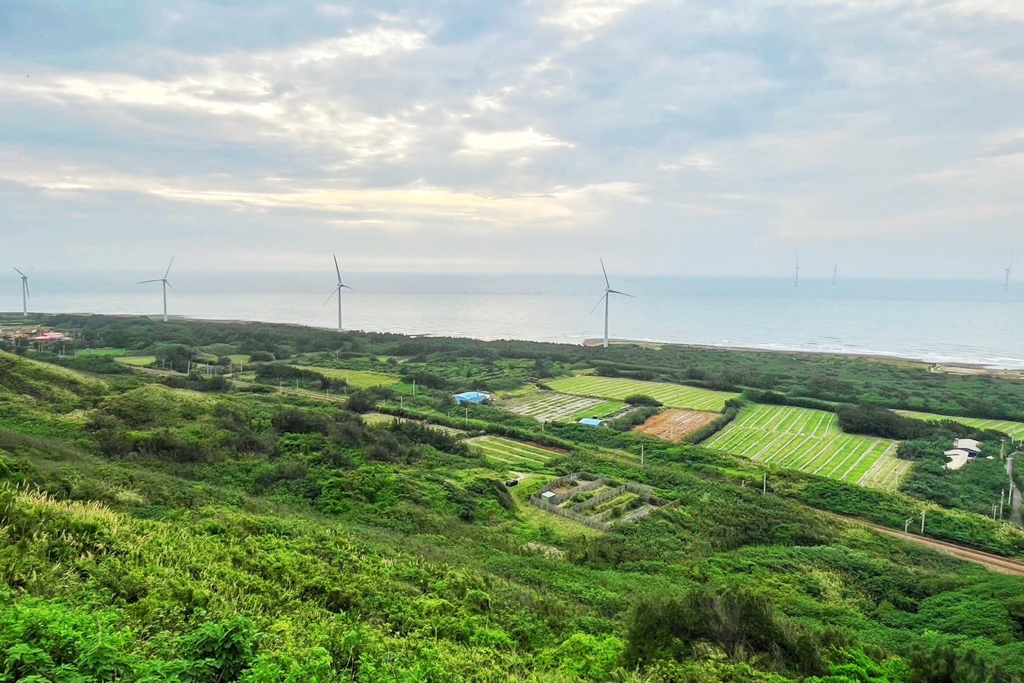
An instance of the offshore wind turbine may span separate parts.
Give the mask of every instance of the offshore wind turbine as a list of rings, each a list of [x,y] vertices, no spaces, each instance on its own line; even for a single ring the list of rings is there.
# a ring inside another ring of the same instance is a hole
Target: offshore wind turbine
[[[1005,275],[1004,288],[1008,290],[1012,266],[1012,260],[1005,270]]]
[[[800,269],[799,258],[797,255],[795,269],[794,283],[794,287],[798,287],[799,283],[799,275]]]
[[[354,289],[344,283],[340,271],[337,260],[336,255],[333,254],[337,277],[337,285],[335,289],[324,302],[323,306],[328,302],[337,294],[338,316],[338,332],[343,332],[342,303],[342,289]]]
[[[141,281],[136,284],[143,284],[157,282],[162,282],[163,304],[163,321],[168,322],[167,301],[167,288],[170,287],[173,291],[177,292],[169,282],[167,278],[172,265],[173,265],[174,257],[172,256],[164,276],[161,278]]]
[[[28,276],[15,267],[14,270],[19,274],[22,284],[23,306],[23,316],[27,317],[28,313],[27,308],[27,303],[30,296],[28,281]]]
[[[833,287],[837,284],[838,262],[837,262],[834,267],[832,282]]]
[[[591,311],[591,315],[600,306],[603,300],[605,309],[603,347],[608,349],[609,345],[609,307],[610,295],[615,294],[635,298],[634,296],[611,288],[607,272],[602,257],[600,261],[606,285],[603,295]]]

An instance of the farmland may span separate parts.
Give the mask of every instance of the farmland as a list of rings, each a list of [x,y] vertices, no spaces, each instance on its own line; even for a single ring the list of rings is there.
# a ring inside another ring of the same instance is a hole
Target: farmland
[[[146,367],[151,365],[157,361],[156,356],[119,356],[114,358],[116,362],[134,367]]]
[[[679,441],[689,434],[709,424],[721,416],[716,413],[705,412],[681,409],[669,409],[653,416],[640,426],[636,427],[634,431],[659,438],[672,441]]]
[[[506,467],[528,470],[534,470],[543,469],[549,460],[562,454],[552,450],[513,440],[494,436],[485,436],[469,440],[466,443],[482,452],[486,459]]]
[[[540,392],[513,400],[506,407],[514,413],[546,422],[577,419],[581,417],[605,417],[622,409],[625,405],[620,402],[588,397],[546,392]]]
[[[326,368],[314,366],[294,366],[306,370],[310,370],[321,374],[330,379],[337,380],[345,380],[350,387],[360,389],[377,386],[393,386],[399,383],[400,379],[396,376],[378,372],[342,369]]]
[[[738,397],[738,394],[704,389],[676,384],[652,382],[637,380],[591,376],[577,376],[553,380],[547,383],[555,390],[564,393],[618,400],[622,400],[632,395],[642,394],[656,399],[668,407],[718,412],[723,411],[725,401]]]
[[[1016,440],[1024,440],[1024,423],[1011,421],[949,416],[911,411],[896,411],[908,417],[926,421],[942,421],[947,420],[956,422],[981,429],[994,430],[1002,432]]]
[[[839,430],[834,413],[809,409],[769,405],[753,405],[744,409],[733,423],[703,444],[767,464],[885,490],[895,490],[911,464],[895,457],[895,442],[890,440],[846,434]]]

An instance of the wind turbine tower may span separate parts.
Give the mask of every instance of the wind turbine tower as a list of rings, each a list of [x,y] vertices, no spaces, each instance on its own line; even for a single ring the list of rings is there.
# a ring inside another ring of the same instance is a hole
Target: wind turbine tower
[[[609,348],[609,307],[610,295],[615,294],[635,298],[634,296],[611,288],[607,272],[602,258],[600,260],[606,285],[603,295],[592,310],[591,314],[600,306],[603,300],[605,310],[603,348]]]
[[[1005,270],[1005,275],[1004,288],[1008,290],[1012,266],[1012,261]]]
[[[27,317],[28,314],[27,309],[27,303],[30,296],[28,281],[28,277],[23,272],[16,268],[13,269],[19,274],[22,284],[23,306],[23,316]]]
[[[838,264],[837,262],[834,267],[832,282],[832,286],[836,286],[837,282]]]
[[[172,265],[173,265],[174,257],[172,258],[165,273],[164,277],[156,279],[141,281],[136,284],[142,284],[158,282],[162,283],[163,305],[163,321],[168,322],[167,301],[167,288],[170,287],[173,291],[177,292],[169,282],[167,278]]]
[[[794,287],[798,287],[799,283],[799,275],[800,269],[799,258],[797,257],[796,261],[795,270],[794,283]]]
[[[338,332],[343,332],[342,301],[342,289],[354,289],[344,283],[342,278],[336,256],[334,254],[334,261],[337,277],[337,285],[335,289],[324,302],[324,305],[337,294],[338,317]]]

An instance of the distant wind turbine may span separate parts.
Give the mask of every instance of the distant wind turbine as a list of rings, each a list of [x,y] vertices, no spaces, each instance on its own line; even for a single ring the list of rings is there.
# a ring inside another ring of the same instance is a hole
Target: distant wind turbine
[[[335,289],[324,302],[323,306],[328,302],[337,294],[338,304],[338,332],[343,332],[342,304],[342,289],[354,289],[343,283],[342,277],[340,271],[337,260],[336,255],[334,255],[334,261],[337,277],[337,285]]]
[[[795,268],[794,287],[798,287],[799,283],[799,273],[800,269],[799,258],[797,256]]]
[[[165,273],[164,277],[156,279],[141,281],[136,284],[142,284],[158,282],[162,282],[163,304],[163,321],[168,322],[167,301],[167,288],[170,287],[173,291],[177,292],[169,282],[167,278],[172,265],[173,265],[174,257],[172,257]]]
[[[832,282],[833,287],[837,284],[838,262],[837,262],[834,267]]]
[[[592,310],[591,315],[600,306],[603,301],[605,307],[603,348],[609,347],[609,307],[610,295],[615,294],[626,296],[632,298],[637,298],[632,295],[612,289],[610,283],[606,269],[602,258],[600,261],[606,284],[604,294]]]
[[[1012,267],[1012,260],[1005,270],[1005,275],[1004,288],[1008,289]]]
[[[23,305],[23,316],[27,317],[28,314],[27,309],[27,303],[30,296],[28,281],[28,277],[23,272],[16,268],[13,269],[19,274],[22,283]]]

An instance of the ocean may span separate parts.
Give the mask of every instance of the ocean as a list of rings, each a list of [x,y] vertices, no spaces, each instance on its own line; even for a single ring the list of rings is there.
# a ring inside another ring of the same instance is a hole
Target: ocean
[[[967,363],[1024,370],[1024,287],[995,281],[851,280],[802,280],[798,288],[788,279],[748,278],[620,277],[613,278],[613,286],[638,298],[613,297],[611,308],[612,338],[775,350],[886,355],[942,363]],[[603,293],[603,280],[598,276],[431,275],[348,273],[344,303],[345,329],[497,339],[517,339],[578,344],[603,334],[603,309],[591,311]],[[328,328],[336,326],[336,303],[322,305],[333,287],[333,272],[320,274],[292,273],[215,274],[173,271],[170,280],[178,292],[169,292],[169,314],[196,318],[294,323]],[[31,311],[156,315],[161,309],[159,284],[137,285],[135,281],[154,277],[155,273],[61,275],[31,272]],[[20,282],[14,273],[0,293],[0,311],[21,310]]]

